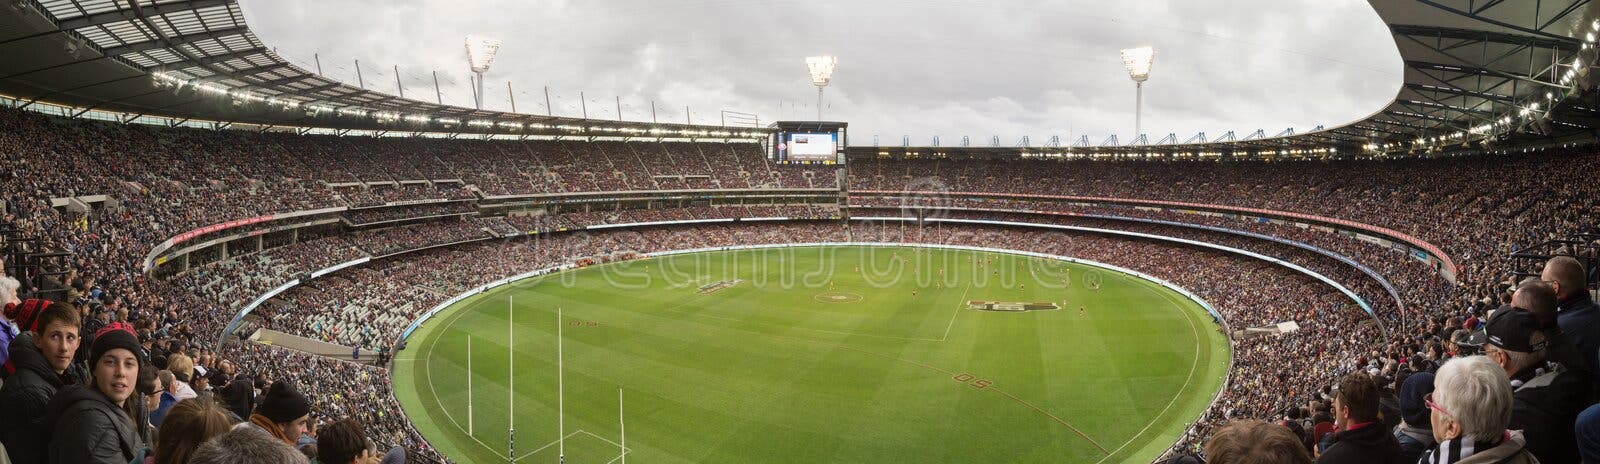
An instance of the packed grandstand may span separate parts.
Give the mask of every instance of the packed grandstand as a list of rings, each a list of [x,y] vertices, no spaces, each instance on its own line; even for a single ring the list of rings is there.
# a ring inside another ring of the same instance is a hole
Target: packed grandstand
[[[1286,160],[1247,156],[1222,160],[1155,156],[1022,156],[1000,149],[936,155],[908,150],[852,149],[842,164],[781,164],[753,139],[377,137],[160,126],[41,114],[12,99],[0,113],[0,298],[5,300],[9,359],[0,396],[0,437],[12,462],[89,462],[106,456],[66,454],[57,447],[93,447],[59,435],[48,394],[84,380],[84,366],[128,330],[149,369],[138,379],[140,395],[213,398],[230,420],[272,424],[285,406],[321,418],[324,435],[355,420],[382,449],[399,448],[408,462],[452,462],[417,432],[395,398],[387,363],[414,322],[453,297],[505,278],[568,264],[604,262],[675,250],[792,243],[938,244],[1008,249],[1087,259],[1167,279],[1213,305],[1232,341],[1231,368],[1221,392],[1161,458],[1177,461],[1202,456],[1230,423],[1251,419],[1286,424],[1307,455],[1329,453],[1324,439],[1349,433],[1350,386],[1375,385],[1386,435],[1431,425],[1409,378],[1464,375],[1440,367],[1485,345],[1462,337],[1484,329],[1492,310],[1561,313],[1559,326],[1547,320],[1553,369],[1578,373],[1595,366],[1600,316],[1567,316],[1595,309],[1588,293],[1600,276],[1600,153],[1593,144],[1544,137],[1523,150],[1476,149],[1463,156],[1441,156],[1438,150]],[[1585,399],[1550,406],[1548,421],[1530,426],[1520,402],[1512,415],[1541,463],[1600,459],[1599,417]],[[45,300],[69,306],[82,338],[73,367],[46,369],[39,347]],[[126,428],[162,459],[168,442],[152,438],[168,402],[129,402],[136,423]],[[314,353],[256,339],[264,331],[357,352]],[[1548,304],[1514,302],[1518,292],[1551,292]],[[1572,274],[1563,255],[1584,266]]]

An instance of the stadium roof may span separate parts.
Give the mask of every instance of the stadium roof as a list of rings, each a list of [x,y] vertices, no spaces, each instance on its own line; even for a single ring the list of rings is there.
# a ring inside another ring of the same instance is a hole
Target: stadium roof
[[[248,28],[235,0],[11,0],[0,13],[0,92],[28,103],[41,102],[128,114],[280,126],[410,132],[443,132],[607,136],[731,136],[763,133],[765,129],[661,124],[555,117],[482,110],[439,104],[349,85],[290,64],[261,42]],[[1124,144],[1111,140],[1095,145],[1086,139],[1048,147],[853,147],[860,153],[993,153],[1090,156],[1148,155],[1305,157],[1442,153],[1507,149],[1531,145],[1593,141],[1600,111],[1589,70],[1600,56],[1594,40],[1600,32],[1600,6],[1588,0],[1369,0],[1393,34],[1405,67],[1402,88],[1391,103],[1357,122],[1305,133],[1251,134],[1180,140],[1176,135]]]
[[[133,116],[155,116],[264,125],[409,132],[447,132],[608,136],[730,136],[734,133],[764,135],[765,128],[724,128],[703,125],[661,124],[555,117],[481,110],[433,103],[349,85],[291,64],[261,42],[246,24],[236,0],[13,0],[0,8],[0,92],[22,99],[22,106],[43,102],[79,108],[79,113],[94,110],[117,112]]]

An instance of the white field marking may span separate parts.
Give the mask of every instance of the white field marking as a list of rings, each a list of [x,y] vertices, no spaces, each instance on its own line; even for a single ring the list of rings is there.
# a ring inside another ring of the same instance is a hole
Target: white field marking
[[[699,276],[694,279],[669,286],[669,289],[678,289],[685,288],[691,285],[699,284],[706,281],[710,279],[710,276]]]
[[[617,457],[612,459],[612,460],[607,462],[606,464],[610,464],[624,458],[623,457],[629,452],[625,450]]]
[[[668,307],[662,310],[664,312],[676,312],[678,309],[696,301],[701,298],[708,297],[713,294],[696,294],[683,299],[680,303]]]
[[[1196,340],[1194,360],[1185,382],[1165,408],[1152,419],[1152,421],[1122,445],[1112,451],[1095,464],[1099,464],[1110,458],[1135,440],[1162,418],[1165,414],[1183,394],[1190,384],[1197,367],[1202,346],[1202,337],[1200,336],[1191,311],[1182,304],[1175,300],[1166,292],[1158,292],[1162,297],[1175,304],[1190,324]]]
[[[449,409],[442,402],[437,393],[434,383],[431,369],[424,369],[430,391],[436,402],[455,427],[463,433],[467,432],[449,413]],[[453,324],[459,320],[460,316],[470,311],[470,309],[479,306],[475,304],[456,313],[439,329],[447,331]],[[488,445],[476,437],[468,433],[468,436],[501,459],[509,459],[503,454],[499,453],[495,448]],[[423,357],[425,360],[431,358],[433,350],[436,346],[439,338],[437,334],[431,341]]]
[[[953,313],[951,318],[944,333],[937,341],[942,342],[948,339],[949,334],[957,317],[961,311],[965,310],[967,292],[970,291],[971,285],[965,287],[958,303],[957,309]]]
[[[570,433],[566,436],[551,442],[547,444],[516,458],[517,461],[537,453],[554,445],[565,439],[582,432],[584,432],[581,430]]]
[[[617,446],[625,451],[631,451],[628,449],[623,447],[618,443],[597,435],[580,429],[578,432],[580,432],[590,436],[604,441],[612,445]]]

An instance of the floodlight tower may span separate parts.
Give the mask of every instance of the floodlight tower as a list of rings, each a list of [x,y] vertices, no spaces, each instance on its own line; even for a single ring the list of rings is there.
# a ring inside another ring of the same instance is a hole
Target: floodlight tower
[[[1121,56],[1124,65],[1130,77],[1136,84],[1136,125],[1132,140],[1137,140],[1141,133],[1142,85],[1149,77],[1153,61],[1154,53],[1153,48],[1149,46],[1121,50]]]
[[[813,83],[818,89],[817,120],[822,120],[823,88],[829,84],[832,75],[837,65],[837,58],[833,56],[814,56],[806,58],[806,63]]]
[[[484,97],[483,82],[483,75],[493,62],[496,54],[502,44],[500,40],[474,34],[466,36],[465,47],[470,67],[476,78],[474,92],[475,108],[481,110]]]

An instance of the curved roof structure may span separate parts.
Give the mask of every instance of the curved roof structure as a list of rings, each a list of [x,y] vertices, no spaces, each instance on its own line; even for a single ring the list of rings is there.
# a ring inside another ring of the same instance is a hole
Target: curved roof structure
[[[277,55],[251,32],[234,0],[11,0],[0,13],[0,91],[25,106],[41,102],[128,115],[192,119],[271,126],[388,131],[642,137],[760,137],[766,129],[594,120],[490,111],[433,103],[350,85],[298,67]],[[1487,151],[1548,144],[1593,142],[1600,102],[1596,102],[1590,69],[1600,56],[1595,40],[1600,31],[1600,4],[1586,0],[1368,0],[1392,32],[1405,66],[1403,84],[1394,101],[1359,121],[1306,133],[1254,134],[1182,141],[1172,135],[1152,143],[1090,145],[1085,139],[1072,146],[1025,147],[853,147],[858,154],[976,154],[1109,157],[1136,156],[1201,157],[1332,157],[1414,155]]]

